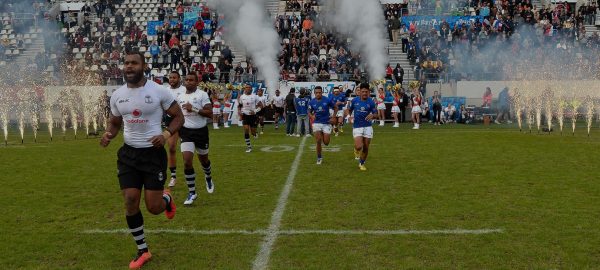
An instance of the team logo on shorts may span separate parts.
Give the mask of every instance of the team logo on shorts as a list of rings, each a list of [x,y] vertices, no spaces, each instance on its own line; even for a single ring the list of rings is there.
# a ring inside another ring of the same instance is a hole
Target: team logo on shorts
[[[150,104],[153,102],[151,97],[150,95],[146,95],[145,98],[145,103]]]
[[[158,175],[158,179],[159,181],[163,181],[164,179],[163,173],[161,172],[159,172]]]
[[[134,109],[132,113],[132,114],[134,118],[138,118],[142,115],[142,111],[139,109]]]

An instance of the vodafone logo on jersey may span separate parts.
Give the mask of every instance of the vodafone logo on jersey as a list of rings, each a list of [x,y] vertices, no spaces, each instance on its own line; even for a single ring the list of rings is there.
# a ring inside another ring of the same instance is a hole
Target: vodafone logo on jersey
[[[139,109],[134,109],[131,114],[133,117],[133,119],[130,119],[126,120],[127,123],[132,124],[144,124],[148,122],[148,120],[146,119],[139,119],[142,115],[142,111]]]

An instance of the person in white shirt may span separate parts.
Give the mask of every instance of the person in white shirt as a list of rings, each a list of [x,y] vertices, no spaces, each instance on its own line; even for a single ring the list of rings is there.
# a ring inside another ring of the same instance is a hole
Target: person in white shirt
[[[177,100],[182,109],[185,120],[184,124],[180,131],[181,143],[181,150],[183,155],[185,176],[189,194],[183,205],[191,205],[197,197],[195,186],[195,171],[193,165],[194,152],[196,152],[205,174],[206,188],[209,193],[213,193],[214,189],[211,173],[211,163],[208,156],[209,150],[209,131],[207,126],[208,120],[212,118],[213,114],[211,101],[207,93],[198,89],[198,77],[194,74],[190,74],[185,77],[185,84],[186,92],[180,95]]]
[[[283,121],[285,122],[284,111],[285,101],[285,97],[281,96],[280,94],[280,90],[276,90],[275,93],[275,98],[274,96],[271,103],[271,107],[274,109],[275,113],[274,115],[275,129],[278,129],[279,123],[281,118],[283,117]]]
[[[252,151],[252,148],[250,140],[250,132],[256,139],[257,137],[256,129],[257,125],[257,120],[256,113],[261,111],[264,105],[261,103],[256,95],[252,94],[252,87],[248,84],[244,84],[244,94],[240,95],[238,103],[239,108],[238,112],[239,116],[242,121],[244,129],[244,136],[247,148],[246,151],[248,153]]]
[[[261,110],[256,113],[258,124],[260,128],[260,134],[264,134],[264,126],[265,110]],[[259,102],[264,105],[265,107],[267,103],[268,105],[268,101],[266,96],[264,96],[264,90],[259,88],[257,91],[257,97]]]
[[[171,178],[168,187],[174,187],[176,183],[176,174],[177,152],[176,147],[179,140],[179,134],[175,133],[167,140],[169,157],[168,158],[168,162]],[[169,89],[175,101],[180,94],[185,93],[185,87],[181,83],[181,79],[180,74],[176,71],[172,71],[169,76]],[[163,121],[165,126],[169,125],[173,117],[165,113]]]
[[[168,90],[144,77],[144,70],[147,66],[144,55],[140,53],[129,52],[124,58],[124,78],[127,84],[121,87],[114,92],[110,100],[111,114],[108,126],[100,141],[100,146],[107,147],[117,135],[122,125],[124,125],[124,145],[119,149],[117,163],[119,181],[125,204],[127,225],[138,247],[137,255],[129,264],[129,269],[139,269],[152,258],[145,240],[143,218],[139,207],[142,189],[144,189],[144,197],[147,210],[152,214],[157,215],[164,212],[168,219],[174,218],[176,209],[173,198],[168,190],[164,190],[165,178],[167,167],[167,154],[164,148],[165,142],[182,127],[184,120],[181,110]],[[161,125],[163,115],[165,111],[174,118],[164,132]]]
[[[449,123],[454,121],[455,111],[456,113],[456,107],[451,103],[449,103],[445,109],[444,107],[445,122]]]

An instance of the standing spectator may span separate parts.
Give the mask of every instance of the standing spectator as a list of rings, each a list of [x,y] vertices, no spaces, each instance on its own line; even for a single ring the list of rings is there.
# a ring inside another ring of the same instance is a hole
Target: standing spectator
[[[225,47],[221,52],[222,57],[226,60],[227,60],[231,63],[235,57],[233,55],[229,47],[230,46],[225,46]]]
[[[486,91],[484,92],[483,99],[483,103],[482,107],[488,108],[491,107],[492,99],[493,96],[490,87],[486,87]]]
[[[401,67],[399,63],[398,63],[393,71],[394,79],[396,84],[402,84],[403,82],[404,73],[404,69]]]
[[[291,88],[288,94],[285,99],[286,124],[286,135],[289,136],[293,136],[296,123],[296,118],[295,97],[296,99],[295,93],[295,89]]]
[[[173,45],[169,51],[169,52],[171,59],[170,64],[170,68],[172,71],[177,69],[177,65],[180,62],[181,50],[178,45]]]
[[[160,52],[160,48],[155,40],[149,48],[149,51],[152,57],[152,64],[154,65],[158,64],[158,59]]]
[[[168,43],[169,47],[171,47],[171,48],[175,46],[178,46],[179,44],[179,40],[176,35],[173,35],[170,39]]]
[[[163,4],[161,4],[158,8],[157,12],[158,14],[158,20],[160,21],[164,21],[165,19],[166,11]]]
[[[103,12],[103,5],[101,1],[100,0],[93,5],[93,6],[96,13],[97,18],[101,18],[103,16],[101,16]]]
[[[390,64],[388,63],[386,67],[386,77],[384,77],[388,80],[392,80],[393,78],[393,76],[394,72]]]
[[[235,68],[234,71],[235,73],[234,78],[234,82],[241,83],[242,83],[242,75],[244,74],[244,70],[241,66],[241,63],[238,63]]]
[[[439,91],[434,91],[434,93],[432,97],[432,105],[434,117],[434,125],[441,125],[441,113],[442,111],[441,94],[437,92]]]
[[[400,110],[399,121],[402,123],[404,123],[406,119],[406,109],[408,105],[409,101],[409,97],[405,92],[404,88],[402,88],[400,89],[399,98],[399,104]]]
[[[210,44],[208,40],[204,38],[200,47],[202,48],[200,48],[202,52],[202,60],[203,62],[207,62],[209,60],[210,48]]]
[[[295,99],[295,104],[297,121],[296,128],[296,137],[300,137],[302,134],[302,130],[301,128],[304,124],[304,131],[307,137],[311,136],[310,135],[308,113],[308,104],[310,100],[310,93],[307,93],[306,89],[302,88],[300,91],[300,96]]]
[[[180,3],[179,3],[176,8],[176,10],[179,20],[183,20],[184,16],[184,8],[182,4]]]
[[[230,72],[233,67],[229,60],[222,58],[219,68],[220,72],[219,81],[221,83],[229,83],[229,78]]]
[[[204,22],[200,17],[196,22],[194,26],[195,30],[196,28],[198,38],[203,37],[204,27],[205,26]]]
[[[124,16],[120,13],[122,12],[118,11],[115,17],[115,24],[118,31],[123,31],[124,21]]]
[[[313,21],[309,18],[311,17],[306,17],[303,22],[302,24],[302,28],[305,33],[306,36],[309,36],[311,31],[313,27]]]
[[[498,99],[498,115],[495,121],[496,124],[501,124],[500,120],[506,120],[508,124],[512,123],[511,119],[510,110],[510,97],[509,93],[508,88],[504,88],[499,94]]]
[[[400,20],[396,17],[392,17],[390,25],[391,28],[392,38],[393,43],[396,45],[398,44],[399,35],[400,25]]]
[[[162,64],[161,67],[165,67],[166,66],[170,63],[169,58],[169,48],[166,43],[162,43],[164,44],[161,47]]]

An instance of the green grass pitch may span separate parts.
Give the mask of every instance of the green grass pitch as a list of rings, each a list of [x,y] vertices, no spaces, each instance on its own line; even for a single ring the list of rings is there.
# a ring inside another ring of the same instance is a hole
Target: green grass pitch
[[[322,165],[315,165],[314,138],[307,138],[279,229],[279,234],[270,254],[269,269],[598,269],[600,262],[600,133],[596,127],[589,138],[581,126],[574,135],[520,133],[515,126],[476,126],[453,125],[438,127],[423,125],[421,130],[413,131],[408,124],[394,130],[389,124],[385,128],[376,127],[366,172],[361,172],[353,158],[351,131],[347,126],[344,134],[333,138]],[[0,170],[1,174],[0,265],[4,269],[125,269],[135,253],[135,243],[128,233],[109,231],[126,229],[122,200],[116,176],[116,151],[122,143],[122,134],[106,150],[100,147],[96,138],[73,140],[72,131],[64,138],[58,131],[52,143],[45,132],[40,132],[36,144],[28,131],[22,146],[19,135],[11,130],[8,146],[0,145]],[[206,194],[203,179],[198,179],[199,198],[191,208],[182,205],[187,191],[179,158],[178,183],[174,190],[178,211],[174,220],[149,214],[142,205],[146,230],[168,230],[145,233],[154,259],[143,269],[251,269],[300,145],[301,138],[286,137],[283,131],[267,126],[265,134],[253,141],[254,152],[246,154],[241,128],[211,130],[210,156],[213,166],[215,194]],[[496,230],[485,234],[421,233],[392,234],[393,231],[422,232],[457,230]],[[196,172],[202,172],[199,163],[195,160]],[[197,233],[216,230],[216,234]]]

